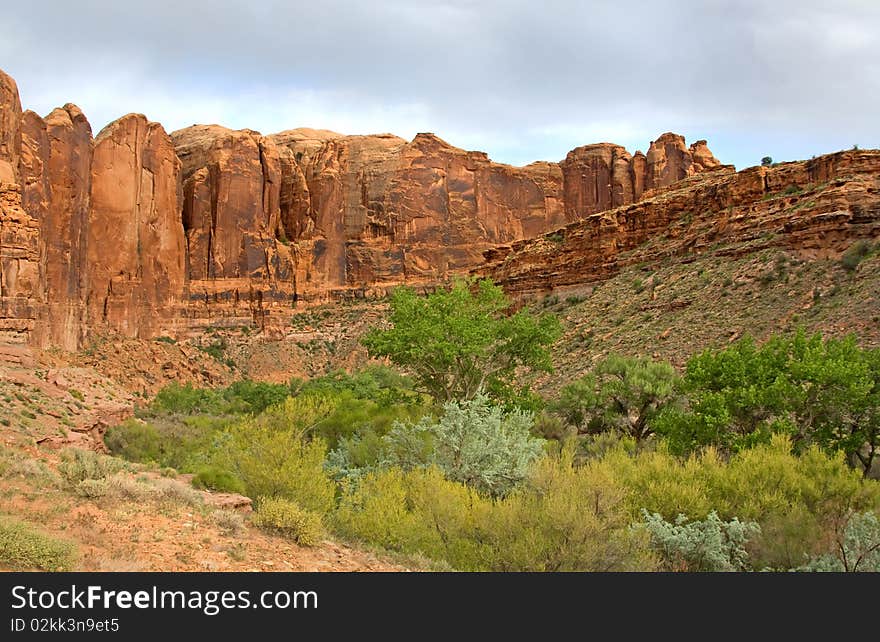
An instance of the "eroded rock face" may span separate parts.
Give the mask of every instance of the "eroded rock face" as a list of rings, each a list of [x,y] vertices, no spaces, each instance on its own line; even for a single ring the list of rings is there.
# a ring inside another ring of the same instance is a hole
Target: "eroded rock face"
[[[29,187],[28,175],[23,177],[19,166],[23,164],[26,174],[33,163],[41,163],[42,159],[33,157],[30,147],[25,150],[26,154],[22,158],[22,114],[16,83],[9,77],[0,71],[0,341],[20,343],[43,340],[45,333],[44,285],[43,281],[40,220],[25,209],[23,198],[29,203],[35,191]]]
[[[90,328],[108,327],[130,337],[148,338],[157,335],[171,318],[184,293],[185,242],[180,214],[180,163],[174,151],[170,138],[159,124],[150,122],[141,114],[130,114],[108,125],[95,139],[91,170],[90,193],[90,216],[86,246],[87,252],[88,320]]]
[[[11,184],[18,184],[18,165],[21,146],[20,131],[21,107],[17,85],[12,78],[0,70],[0,183]]]
[[[216,304],[237,309],[241,304],[260,324],[268,304],[287,305],[295,292],[295,267],[291,250],[278,240],[285,224],[295,233],[302,204],[289,194],[305,187],[304,181],[296,176],[294,165],[286,155],[284,161],[274,141],[250,130],[233,131],[219,126],[194,126],[171,134],[175,149],[182,163],[183,194],[182,217],[187,249],[186,275],[193,305],[209,306]],[[283,223],[281,213],[283,176],[282,169],[286,167],[289,172],[285,204],[287,221]]]
[[[271,137],[282,147],[290,150],[306,181],[307,190],[300,188],[297,194],[309,200],[302,236],[291,235],[298,245],[298,287],[307,297],[319,292],[348,288],[381,288],[392,284],[443,279],[479,260],[481,252],[496,243],[532,235],[565,222],[561,170],[557,164],[537,163],[520,169],[491,162],[484,153],[457,149],[433,134],[419,134],[409,143],[393,135],[347,136],[312,130],[292,130]]]
[[[576,148],[561,163],[539,162],[521,168],[494,163],[484,153],[457,149],[433,134],[418,134],[411,142],[392,135],[346,136],[324,130],[296,129],[266,137],[252,130],[233,131],[216,125],[197,125],[168,135],[143,115],[131,114],[111,123],[93,140],[89,123],[77,106],[68,104],[43,118],[22,110],[14,80],[0,74],[0,338],[76,350],[95,333],[114,332],[136,338],[201,331],[209,325],[253,323],[268,331],[284,331],[286,316],[300,302],[382,294],[394,284],[432,284],[480,265],[485,252],[642,199],[696,173],[721,170],[703,140],[686,147],[683,137],[664,133],[644,155],[607,143]],[[815,169],[833,176],[835,168]]]
[[[61,108],[55,109],[45,119],[49,144],[49,155],[46,170],[51,191],[47,216],[41,227],[46,253],[46,298],[48,305],[49,342],[66,350],[75,350],[80,346],[86,333],[84,307],[87,286],[84,268],[88,230],[92,140],[90,124],[79,108],[70,103]]]
[[[857,239],[880,237],[880,150],[839,152],[802,162],[786,163],[772,168],[754,167],[737,173],[726,167],[662,188],[638,202],[595,214],[569,225],[554,234],[495,248],[486,254],[487,264],[474,272],[494,279],[509,291],[519,293],[544,292],[610,278],[623,266],[650,263],[678,256],[684,262],[695,254],[714,252],[721,256],[736,256],[771,247],[785,247],[807,258],[839,255]]]

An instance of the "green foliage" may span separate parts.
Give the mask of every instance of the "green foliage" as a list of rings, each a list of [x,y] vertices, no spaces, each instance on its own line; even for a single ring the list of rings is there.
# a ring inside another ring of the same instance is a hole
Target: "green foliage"
[[[193,485],[197,488],[201,488],[223,492],[234,493],[245,493],[245,487],[241,480],[231,473],[216,466],[206,465],[199,469],[192,481]]]
[[[755,522],[742,522],[735,518],[726,522],[721,520],[714,510],[703,520],[690,521],[681,513],[672,524],[658,514],[643,511],[644,521],[643,527],[650,533],[652,544],[661,556],[665,570],[704,572],[732,572],[749,570],[749,554],[745,547],[748,540],[760,533],[760,527]]]
[[[425,297],[406,287],[396,288],[390,298],[390,329],[373,329],[363,340],[371,355],[390,358],[393,362],[413,372],[415,379],[424,391],[443,402],[458,399],[471,399],[481,392],[496,391],[507,387],[518,366],[536,370],[550,371],[552,364],[548,348],[561,334],[560,324],[553,315],[534,316],[526,309],[510,314],[511,303],[501,289],[486,279],[478,282],[458,281],[449,289],[441,289]]]
[[[19,571],[33,570],[52,571],[71,571],[76,561],[76,550],[74,544],[56,539],[40,532],[29,524],[7,516],[0,516],[0,568]]]
[[[368,474],[342,496],[334,521],[337,530],[345,535],[381,546],[390,550],[413,554],[420,553],[464,571],[574,571],[652,570],[655,562],[643,534],[630,529],[621,490],[612,480],[572,466],[570,459],[546,459],[537,467],[532,483],[501,499],[484,498],[466,485],[448,480],[439,469],[432,467],[404,471],[394,468]]]
[[[303,546],[314,546],[320,543],[323,537],[323,528],[320,515],[314,512],[302,508],[295,502],[279,497],[266,497],[260,499],[253,518],[254,525],[279,533]]]
[[[439,422],[425,416],[418,424],[396,424],[386,438],[388,463],[408,469],[418,466],[436,465],[448,479],[466,484],[481,492],[497,496],[505,494],[525,478],[532,463],[542,451],[542,441],[531,436],[532,414],[517,410],[506,412],[500,407],[491,404],[484,395],[471,400],[445,403]]]
[[[171,413],[190,414],[198,412],[207,412],[216,408],[219,400],[218,392],[208,389],[195,388],[189,383],[183,385],[173,382],[159,391],[151,405],[153,409]]]
[[[105,435],[105,444],[112,454],[133,461],[146,463],[151,462],[159,462],[163,459],[162,438],[155,426],[137,419],[130,419],[122,424],[109,428]]]
[[[310,395],[286,399],[283,404],[271,408],[257,417],[245,419],[226,428],[218,435],[212,458],[218,468],[229,471],[243,482],[248,496],[255,498],[262,496],[289,498],[309,510],[322,514],[330,510],[334,502],[334,484],[324,471],[323,465],[327,449],[324,441],[320,438],[310,439],[308,435],[315,425],[332,410],[332,405],[322,398]]]
[[[584,466],[600,468],[623,485],[628,490],[628,503],[634,519],[643,508],[671,522],[681,513],[691,520],[704,520],[714,510],[722,520],[740,519],[759,523],[761,531],[751,544],[756,568],[794,568],[824,549],[824,544],[841,517],[852,511],[874,510],[880,503],[880,483],[863,479],[847,466],[841,454],[830,455],[817,447],[810,447],[799,456],[794,453],[790,439],[778,434],[769,443],[739,452],[726,461],[711,448],[698,455],[682,460],[662,448],[652,451],[628,452],[622,448],[609,451],[604,457],[587,460]]]
[[[818,334],[809,337],[801,330],[791,337],[774,337],[759,347],[748,336],[721,352],[706,351],[688,361],[684,384],[690,399],[690,409],[663,412],[654,423],[657,432],[665,435],[675,452],[689,452],[703,445],[716,445],[732,452],[760,443],[767,443],[773,433],[788,433],[800,449],[815,443],[831,451],[841,450],[860,463],[865,474],[870,470],[880,444],[880,350],[861,350],[852,336],[842,339],[824,339]]]
[[[225,409],[228,414],[257,414],[272,406],[282,403],[290,394],[290,389],[287,385],[262,382],[257,382],[249,380],[241,380],[233,383],[222,392],[223,397],[230,405]]]
[[[653,434],[652,420],[661,410],[675,402],[678,396],[677,390],[678,376],[671,364],[612,355],[598,364],[590,374],[564,387],[557,402],[550,407],[581,434],[595,434],[600,432],[613,431],[633,437],[639,442]]]
[[[772,157],[768,156],[766,156],[761,159],[761,165],[765,167],[768,167],[773,165],[773,161]]]
[[[871,254],[874,249],[874,245],[868,240],[863,239],[857,241],[850,246],[843,254],[840,261],[841,266],[847,271],[852,272],[856,270],[861,262]]]

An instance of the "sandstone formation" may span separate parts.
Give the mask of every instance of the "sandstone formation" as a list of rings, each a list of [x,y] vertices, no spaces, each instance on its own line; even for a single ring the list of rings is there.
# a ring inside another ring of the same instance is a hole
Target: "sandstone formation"
[[[113,122],[100,132],[94,142],[90,182],[90,218],[87,230],[86,251],[87,314],[90,328],[107,326],[127,336],[147,338],[154,336],[172,319],[184,292],[185,245],[180,214],[179,163],[170,139],[160,124],[148,122],[144,116],[131,114]]]
[[[774,167],[753,167],[737,173],[730,169],[698,175],[655,192],[639,202],[595,214],[541,237],[496,248],[486,253],[487,264],[474,272],[492,278],[514,293],[546,292],[606,279],[626,265],[655,263],[673,256],[688,262],[695,254],[714,253],[723,256],[733,256],[770,247],[786,247],[807,258],[836,255],[848,248],[856,239],[880,237],[880,150],[839,152],[802,162],[785,163]]]
[[[254,325],[268,333],[284,332],[294,308],[311,303],[377,295],[400,283],[429,286],[472,270],[494,276],[515,292],[541,290],[602,278],[627,262],[697,252],[728,242],[797,244],[804,253],[836,252],[853,239],[876,234],[878,152],[849,152],[771,168],[753,168],[738,174],[719,163],[702,140],[687,146],[683,137],[667,132],[651,143],[646,154],[606,142],[575,148],[564,160],[513,167],[491,161],[485,153],[459,149],[428,132],[408,141],[392,135],[347,136],[324,130],[296,129],[266,136],[255,131],[200,124],[169,134],[142,115],[131,114],[109,124],[93,140],[89,121],[70,103],[42,118],[21,108],[15,81],[0,72],[0,341],[78,349],[97,334],[115,333],[134,338],[195,334],[214,326]]]

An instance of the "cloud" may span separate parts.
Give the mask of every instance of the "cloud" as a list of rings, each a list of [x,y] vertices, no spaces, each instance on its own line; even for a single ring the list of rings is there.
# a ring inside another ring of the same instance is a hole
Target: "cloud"
[[[767,153],[777,159],[805,157],[849,146],[880,147],[880,129],[876,116],[880,102],[880,4],[873,0],[841,0],[832,4],[813,0],[656,0],[652,2],[451,0],[426,2],[395,0],[311,2],[202,0],[134,4],[108,0],[80,0],[74,11],[68,3],[49,0],[6,10],[0,54],[3,68],[17,79],[25,105],[43,113],[69,100],[81,105],[96,129],[124,113],[139,110],[171,130],[197,122],[213,122],[268,132],[300,126],[328,128],[350,133],[393,132],[408,138],[420,131],[434,131],[453,144],[487,151],[498,160],[520,164],[538,159],[559,160],[574,146],[605,140],[644,149],[653,137],[672,129],[692,138],[706,138],[720,159],[742,166],[756,163]]]

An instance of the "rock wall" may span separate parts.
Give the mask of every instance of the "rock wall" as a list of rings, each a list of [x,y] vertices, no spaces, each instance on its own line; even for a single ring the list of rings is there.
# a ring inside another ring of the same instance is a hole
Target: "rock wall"
[[[68,104],[43,117],[22,109],[14,80],[0,73],[0,339],[77,350],[94,335],[112,332],[136,338],[201,332],[209,326],[254,324],[266,331],[283,331],[291,310],[303,303],[380,294],[399,283],[432,284],[476,267],[494,247],[530,238],[612,208],[633,203],[682,179],[721,167],[702,140],[687,148],[681,135],[665,134],[652,143],[647,155],[607,143],[576,148],[560,163],[540,162],[519,168],[492,162],[484,153],[458,149],[432,134],[420,134],[409,142],[393,135],[345,136],[324,130],[296,129],[266,137],[252,130],[233,131],[216,125],[197,125],[169,134],[142,115],[132,113],[108,125],[93,139],[90,124],[76,105]]]
[[[542,293],[610,278],[623,266],[655,263],[667,259],[690,261],[695,254],[714,253],[720,256],[735,256],[771,247],[785,247],[807,258],[838,255],[859,238],[876,239],[880,236],[880,150],[840,152],[801,162],[786,163],[775,167],[753,167],[737,173],[730,169],[695,176],[655,191],[639,202],[600,212],[541,237],[495,248],[485,254],[487,262],[473,273],[492,278],[513,293]],[[677,156],[671,153],[657,175],[662,176]]]

